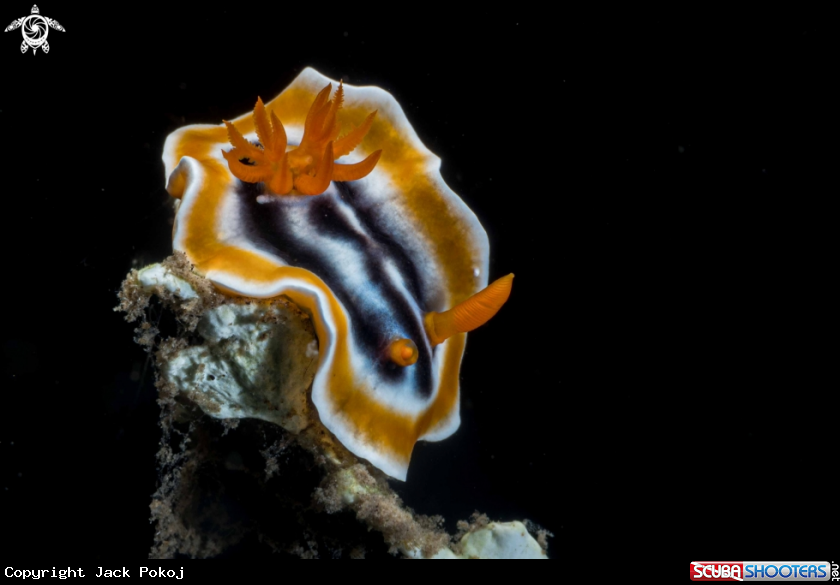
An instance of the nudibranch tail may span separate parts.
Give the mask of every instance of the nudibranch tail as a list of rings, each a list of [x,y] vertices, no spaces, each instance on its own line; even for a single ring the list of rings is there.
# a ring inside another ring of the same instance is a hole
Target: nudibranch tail
[[[377,150],[361,162],[347,165],[335,164],[334,160],[353,151],[361,142],[372,126],[376,111],[367,116],[363,123],[339,139],[340,128],[337,115],[344,102],[344,90],[341,82],[333,99],[329,100],[332,84],[330,83],[320,91],[311,105],[304,124],[304,131],[299,147],[287,153],[287,139],[285,129],[273,111],[268,115],[262,101],[259,97],[253,112],[254,125],[260,145],[250,144],[231,122],[224,122],[228,130],[229,141],[234,148],[228,152],[222,151],[232,174],[241,181],[251,183],[264,182],[270,192],[279,195],[288,195],[294,188],[301,195],[318,195],[326,191],[331,181],[354,181],[365,177],[373,170],[379,160],[382,150]],[[242,163],[243,158],[249,160],[251,164]]]
[[[485,288],[449,310],[441,313],[431,312],[426,315],[424,322],[427,334],[432,345],[438,345],[454,335],[471,331],[484,324],[497,313],[502,306],[508,299],[511,291],[514,274],[512,273],[493,282]]]

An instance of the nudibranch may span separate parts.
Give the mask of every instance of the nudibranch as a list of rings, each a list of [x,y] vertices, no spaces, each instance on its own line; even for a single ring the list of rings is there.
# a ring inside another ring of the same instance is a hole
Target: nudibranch
[[[186,126],[168,135],[163,154],[169,194],[179,199],[173,233],[173,249],[184,252],[196,270],[226,294],[263,298],[285,295],[311,314],[318,340],[318,367],[310,394],[322,423],[344,446],[394,478],[405,480],[413,447],[418,440],[440,441],[459,427],[459,373],[467,332],[487,321],[509,297],[513,275],[504,276],[488,286],[489,246],[487,236],[475,215],[445,183],[439,172],[440,160],[422,144],[396,100],[382,88],[344,86],[307,67],[278,97],[225,124]]]

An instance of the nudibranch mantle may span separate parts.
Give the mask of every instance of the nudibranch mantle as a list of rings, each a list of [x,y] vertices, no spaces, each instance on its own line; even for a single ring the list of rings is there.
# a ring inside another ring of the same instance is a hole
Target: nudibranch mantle
[[[459,427],[459,373],[466,333],[431,342],[426,333],[428,315],[453,308],[487,286],[489,247],[487,236],[475,215],[445,183],[439,172],[440,160],[423,145],[394,97],[380,88],[343,85],[344,101],[339,122],[358,128],[374,110],[377,114],[359,147],[334,162],[353,165],[382,150],[380,161],[366,177],[354,181],[332,182],[321,195],[275,195],[262,183],[245,183],[232,175],[225,156],[232,148],[225,125],[190,125],[169,134],[163,152],[168,192],[179,200],[173,232],[173,248],[186,254],[195,270],[228,294],[262,298],[284,295],[311,313],[319,343],[317,371],[312,386],[312,399],[322,422],[344,446],[394,478],[405,480],[412,450],[417,440],[442,441]],[[309,107],[327,84],[339,85],[308,67],[279,95],[264,106],[283,123],[290,149],[300,144]],[[258,141],[251,112],[231,121],[238,131],[255,145]]]

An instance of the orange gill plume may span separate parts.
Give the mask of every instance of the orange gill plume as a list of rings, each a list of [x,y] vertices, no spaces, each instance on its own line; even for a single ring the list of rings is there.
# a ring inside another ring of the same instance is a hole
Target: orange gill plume
[[[231,122],[225,121],[230,143],[235,147],[228,152],[222,151],[232,174],[242,181],[251,183],[264,182],[271,193],[279,195],[289,194],[293,188],[301,195],[317,195],[323,193],[332,181],[351,181],[361,179],[370,173],[378,162],[382,151],[378,149],[361,162],[347,165],[334,163],[334,160],[353,151],[371,128],[376,112],[372,112],[361,125],[339,138],[340,127],[337,118],[337,114],[343,103],[344,94],[341,82],[333,99],[329,99],[331,84],[323,88],[316,97],[306,117],[303,136],[300,145],[286,153],[287,139],[284,127],[273,111],[268,116],[261,98],[257,100],[253,115],[257,135],[261,146],[254,145],[247,141]],[[242,159],[248,159],[252,164],[243,164]]]
[[[482,325],[495,315],[508,299],[511,291],[514,275],[512,273],[493,282],[485,288],[449,310],[441,313],[433,312],[428,313],[424,320],[426,332],[430,341],[433,346],[443,343],[447,339],[458,333],[463,333],[471,331]]]

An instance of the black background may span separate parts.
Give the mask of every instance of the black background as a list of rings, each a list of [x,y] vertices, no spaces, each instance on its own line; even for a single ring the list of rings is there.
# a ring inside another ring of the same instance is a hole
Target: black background
[[[442,513],[450,524],[479,510],[498,520],[529,518],[555,533],[550,556],[567,560],[641,545],[657,553],[676,544],[694,557],[789,556],[791,549],[813,557],[830,516],[831,470],[837,439],[831,408],[837,380],[817,374],[837,353],[825,298],[836,263],[819,261],[836,245],[828,202],[837,197],[836,181],[822,182],[819,174],[837,165],[826,145],[837,136],[829,128],[830,37],[818,17],[687,20],[635,14],[606,21],[527,11],[478,9],[469,19],[408,4],[386,10],[361,5],[340,11],[236,6],[220,11],[200,5],[99,13],[64,3],[40,6],[42,14],[58,20],[68,32],[50,31],[50,54],[20,54],[20,31],[0,34],[2,161],[2,399],[0,407],[0,503],[9,556],[37,554],[39,558],[144,559],[152,540],[148,503],[156,484],[157,406],[145,355],[132,341],[132,328],[113,309],[124,273],[169,255],[172,211],[160,157],[166,134],[187,123],[218,123],[249,111],[258,95],[271,100],[307,65],[353,85],[378,85],[395,95],[424,143],[441,158],[444,179],[478,215],[491,240],[491,278],[517,273],[511,300],[490,324],[470,336],[462,371],[462,427],[453,438],[416,447],[406,483],[395,486],[408,504],[421,513]],[[0,18],[9,21],[29,13],[29,5],[6,3]]]

